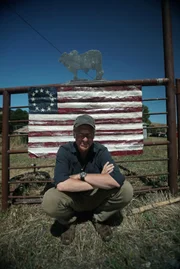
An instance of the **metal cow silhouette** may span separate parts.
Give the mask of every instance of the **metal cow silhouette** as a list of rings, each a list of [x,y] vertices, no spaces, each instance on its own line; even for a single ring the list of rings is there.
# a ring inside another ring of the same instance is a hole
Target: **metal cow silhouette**
[[[102,56],[100,51],[96,50],[90,50],[82,54],[77,54],[79,53],[75,50],[74,50],[69,53],[64,52],[61,56],[59,60],[69,71],[73,73],[74,77],[74,80],[78,80],[78,75],[77,77],[78,70],[82,70],[87,74],[92,68],[92,70],[96,70],[96,80],[101,80],[104,73],[104,72],[102,69]]]

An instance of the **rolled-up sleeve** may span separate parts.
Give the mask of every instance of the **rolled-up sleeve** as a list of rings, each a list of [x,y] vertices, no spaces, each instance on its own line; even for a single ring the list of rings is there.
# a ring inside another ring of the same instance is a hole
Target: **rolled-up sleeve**
[[[125,176],[121,174],[119,167],[117,165],[113,159],[111,155],[108,151],[107,148],[105,148],[99,157],[99,161],[101,165],[102,169],[103,169],[104,164],[108,162],[115,165],[114,166],[113,172],[110,173],[111,177],[118,182],[120,186],[122,186],[124,182],[125,178]]]
[[[57,184],[66,180],[69,178],[69,166],[68,153],[66,149],[61,146],[58,151],[57,153],[56,160],[55,168],[54,173],[54,178],[55,186],[57,186]]]

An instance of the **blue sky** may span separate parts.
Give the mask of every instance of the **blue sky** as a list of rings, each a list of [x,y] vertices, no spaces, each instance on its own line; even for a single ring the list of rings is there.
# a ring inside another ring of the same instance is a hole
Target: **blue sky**
[[[131,0],[111,1],[60,1],[54,0],[50,1],[34,0],[29,0],[23,1],[19,0],[9,0],[9,5],[55,46],[57,50],[44,40],[26,24],[6,5],[1,4],[0,13],[0,30],[1,34],[0,51],[0,87],[27,86],[56,83],[65,83],[71,80],[73,76],[62,64],[58,62],[62,52],[69,52],[76,49],[80,54],[91,49],[97,49],[101,51],[103,59],[104,79],[109,80],[143,79],[148,78],[159,78],[164,77],[164,68],[163,49],[162,28],[161,7],[160,0],[138,1]],[[175,71],[175,77],[180,79],[180,37],[179,33],[180,25],[180,18],[179,16],[180,8],[177,1],[173,0],[171,8],[173,27],[174,63]],[[143,87],[143,98],[158,98],[165,96],[165,87]],[[150,112],[165,112],[165,104],[163,100],[143,103],[149,107]],[[12,95],[12,106],[24,105],[28,105],[27,95]],[[151,116],[150,121],[166,123],[165,116]],[[91,79],[82,72],[79,72],[79,77]],[[95,78],[95,72],[90,71],[89,75]],[[0,106],[2,106],[2,99],[0,96]]]

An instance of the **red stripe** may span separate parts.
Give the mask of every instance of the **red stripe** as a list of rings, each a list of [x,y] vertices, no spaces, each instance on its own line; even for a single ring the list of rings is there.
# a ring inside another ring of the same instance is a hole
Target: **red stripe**
[[[114,151],[110,152],[112,156],[121,156],[132,155],[136,155],[143,154],[143,150],[132,150],[130,151]],[[56,157],[56,154],[58,153],[47,153],[49,154],[44,154],[41,156],[39,157],[47,158]],[[37,158],[37,156],[35,154],[29,153],[29,157],[33,158]]]
[[[35,158],[39,157],[44,158],[52,158],[56,157],[56,154],[58,153],[54,153],[42,154],[43,155],[40,154],[36,155],[32,153],[30,153],[28,154],[30,158]]]
[[[29,132],[29,137],[41,137],[58,136],[72,136],[73,134],[73,132],[71,131],[45,131],[43,132]],[[132,134],[143,134],[143,130],[142,129],[138,129],[134,130],[130,129],[128,130],[104,130],[96,131],[96,135],[115,135]]]
[[[33,125],[40,126],[50,126],[55,125],[53,126],[59,125],[57,126],[71,125],[73,129],[74,120],[67,120],[63,121],[55,120],[48,121],[40,120],[42,121],[34,120],[30,120],[29,125],[30,126],[35,126]],[[141,123],[142,121],[142,117],[138,117],[140,118],[122,119],[124,118],[118,119],[97,119],[95,120],[95,124],[118,124],[137,123]],[[40,121],[43,124],[39,124]]]
[[[137,101],[141,102],[142,101],[142,97],[140,96],[131,96],[120,98],[122,97],[117,98],[113,98],[99,97],[90,97],[92,98],[80,97],[79,99],[78,95],[76,98],[72,98],[66,97],[62,98],[58,98],[58,103],[64,103],[69,102],[67,103],[75,102],[79,103],[90,102],[136,102],[134,101],[139,102]]]
[[[68,142],[42,142],[38,143],[39,142],[35,143],[28,143],[29,148],[36,148],[47,147],[45,148],[54,147],[58,147],[67,143]],[[100,141],[101,144],[105,144],[112,145],[110,144],[123,145],[135,145],[142,144],[143,142],[143,140],[134,140],[128,141],[124,140],[120,141],[115,140],[111,141],[107,140],[109,141]]]
[[[81,87],[73,86],[63,86],[65,87],[59,86],[61,87],[57,87],[57,91],[59,92],[74,91],[74,92],[77,91],[84,91],[82,92],[91,91],[129,91],[138,90],[136,89],[141,90],[141,86],[137,86],[134,88],[135,87],[125,86],[115,86],[99,87],[96,86],[92,87],[85,87],[79,86]]]
[[[129,151],[114,151],[110,152],[112,156],[121,156],[132,155],[136,155],[143,154],[143,150],[131,150]]]
[[[82,114],[80,113],[84,114],[88,113],[89,114],[108,113],[110,112],[112,113],[116,113],[121,112],[125,113],[126,112],[140,112],[142,111],[142,107],[130,107],[122,108],[124,107],[121,107],[117,108],[109,108],[111,109],[103,108],[94,108],[90,109],[84,108],[58,108],[58,113],[61,114]]]

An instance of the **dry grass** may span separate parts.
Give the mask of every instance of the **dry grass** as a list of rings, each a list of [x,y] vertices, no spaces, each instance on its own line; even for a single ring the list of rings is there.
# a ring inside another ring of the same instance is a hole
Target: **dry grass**
[[[127,268],[131,269],[140,268],[169,269],[178,268],[178,260],[180,257],[180,208],[178,203],[173,205],[160,208],[140,214],[131,216],[125,216],[123,223],[119,226],[114,228],[114,237],[110,243],[103,243],[95,231],[91,223],[89,222],[79,224],[76,228],[76,237],[74,242],[69,246],[63,246],[59,238],[54,237],[50,234],[49,229],[53,221],[43,213],[40,205],[29,206],[25,205],[13,206],[5,213],[1,213],[1,220],[0,233],[1,237],[0,246],[0,268],[15,269],[67,269],[75,268],[100,269],[123,269]],[[122,213],[127,214],[131,208],[154,201],[160,201],[166,199],[165,194],[150,194],[143,198],[135,197],[130,205]]]

